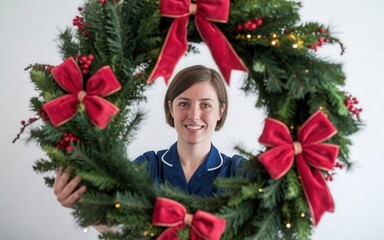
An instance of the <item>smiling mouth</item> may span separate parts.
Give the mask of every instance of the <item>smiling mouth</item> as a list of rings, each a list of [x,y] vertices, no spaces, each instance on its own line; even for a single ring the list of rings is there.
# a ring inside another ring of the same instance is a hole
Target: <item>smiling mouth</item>
[[[203,128],[203,126],[190,125],[186,125],[185,124],[186,128],[193,130],[198,130]]]

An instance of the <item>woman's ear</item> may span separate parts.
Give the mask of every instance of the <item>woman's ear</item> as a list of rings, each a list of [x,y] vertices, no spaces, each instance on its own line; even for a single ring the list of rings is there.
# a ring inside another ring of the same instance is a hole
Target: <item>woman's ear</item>
[[[174,117],[173,113],[172,102],[171,100],[168,100],[168,105],[169,111],[172,117]]]
[[[222,105],[220,109],[219,114],[218,121],[221,120],[223,114],[226,108],[226,104],[224,103],[222,103]]]

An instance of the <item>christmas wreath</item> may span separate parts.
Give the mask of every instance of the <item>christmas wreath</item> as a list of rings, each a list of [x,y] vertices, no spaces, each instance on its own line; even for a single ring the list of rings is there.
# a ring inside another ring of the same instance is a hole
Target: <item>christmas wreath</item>
[[[334,207],[332,198],[325,181],[331,180],[335,168],[350,168],[352,164],[349,160],[350,135],[359,130],[359,114],[362,110],[357,107],[357,100],[341,89],[345,80],[341,64],[333,63],[321,58],[315,51],[324,45],[339,44],[343,53],[344,47],[327,26],[315,22],[301,23],[299,15],[300,2],[281,0],[200,0],[195,3],[188,0],[88,0],[73,21],[74,28],[68,28],[60,33],[60,51],[64,63],[57,66],[34,64],[27,68],[39,94],[31,99],[31,107],[38,115],[23,123],[21,131],[30,126],[30,140],[36,141],[47,154],[47,158],[35,160],[34,170],[40,173],[51,173],[61,166],[72,166],[76,175],[81,175],[87,190],[73,213],[78,224],[85,227],[94,224],[117,226],[117,231],[101,234],[107,239],[172,239],[174,230],[181,239],[307,239],[325,211],[332,212]],[[246,94],[257,95],[256,107],[266,110],[268,117],[259,141],[267,147],[256,155],[238,146],[238,151],[249,159],[246,163],[247,177],[217,179],[215,183],[222,194],[203,198],[188,195],[164,183],[155,190],[145,167],[133,164],[128,158],[127,147],[133,140],[145,113],[140,110],[139,103],[145,99],[145,92],[156,78],[162,76],[168,81],[176,64],[186,51],[196,51],[192,43],[204,41],[207,45],[221,73],[229,85],[231,69],[249,72],[242,88]],[[52,188],[54,178],[49,174],[45,178],[46,184]],[[187,220],[194,213],[192,222]]]

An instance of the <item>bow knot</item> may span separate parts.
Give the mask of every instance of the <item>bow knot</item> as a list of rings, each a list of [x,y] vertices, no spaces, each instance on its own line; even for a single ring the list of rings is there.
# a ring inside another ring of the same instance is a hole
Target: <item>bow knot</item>
[[[192,15],[196,15],[197,9],[197,4],[195,3],[191,3],[189,7],[189,14]]]
[[[193,214],[188,213],[185,207],[181,204],[173,200],[159,197],[156,200],[154,207],[153,217],[152,221],[153,225],[159,226],[168,227],[158,238],[158,240],[178,240],[177,233],[179,231],[187,225],[190,226],[190,240],[219,240],[225,229],[226,221],[212,214],[202,211],[198,211],[192,215]]]
[[[259,156],[259,160],[270,174],[273,179],[279,179],[289,171],[292,166],[296,155],[296,163],[305,194],[313,217],[315,226],[326,211],[333,212],[334,208],[333,200],[322,174],[320,170],[331,170],[335,163],[339,149],[336,145],[324,143],[323,142],[336,134],[337,130],[322,112],[318,111],[309,118],[303,125],[298,132],[297,141],[293,142],[288,127],[278,120],[270,118],[267,118],[263,132],[259,139],[259,142],[272,148]]]
[[[78,100],[81,104],[83,101],[83,100],[87,94],[84,90],[82,90],[78,92],[77,97]]]
[[[195,15],[195,25],[202,39],[207,45],[211,52],[213,57],[225,80],[229,85],[231,70],[235,69],[248,72],[247,68],[229,43],[225,36],[213,22],[219,22],[224,23],[228,21],[229,10],[230,6],[230,0],[201,0],[196,3],[191,3],[190,0],[160,0],[160,14],[165,17],[174,18],[167,35],[164,44],[157,62],[148,79],[148,82],[152,82],[158,77],[163,76],[167,84],[178,61],[188,49],[187,32],[187,27],[189,23],[189,15]]]
[[[121,89],[121,86],[109,66],[106,66],[100,69],[92,76],[88,80],[86,86],[86,92],[83,88],[83,77],[81,71],[73,58],[71,56],[58,66],[52,69],[51,74],[60,87],[69,93],[52,100],[44,104],[43,108],[47,114],[53,126],[57,127],[65,123],[74,117],[78,109],[79,103],[83,103],[90,119],[93,124],[102,129],[106,127],[119,110],[117,107],[102,97],[107,96]]]
[[[294,155],[298,155],[298,154],[302,153],[302,146],[300,142],[294,141],[296,142],[293,142],[294,151]]]

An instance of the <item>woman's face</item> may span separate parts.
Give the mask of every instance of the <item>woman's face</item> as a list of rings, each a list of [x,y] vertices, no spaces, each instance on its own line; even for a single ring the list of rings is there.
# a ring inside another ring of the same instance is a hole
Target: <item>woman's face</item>
[[[189,144],[198,144],[202,143],[209,144],[211,143],[212,135],[214,131],[218,120],[220,120],[221,116],[225,108],[224,104],[221,109],[215,88],[208,82],[200,82],[193,85],[178,96],[171,102],[169,104],[171,114],[174,119],[174,125],[178,134],[178,141]]]

